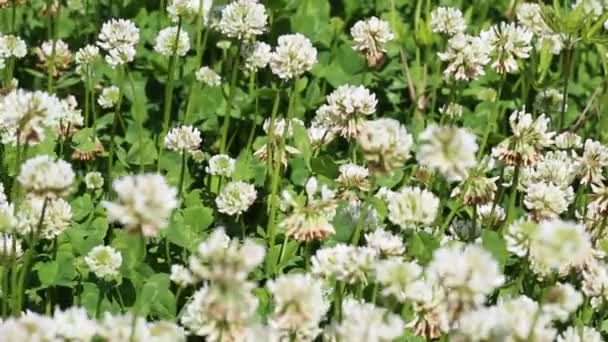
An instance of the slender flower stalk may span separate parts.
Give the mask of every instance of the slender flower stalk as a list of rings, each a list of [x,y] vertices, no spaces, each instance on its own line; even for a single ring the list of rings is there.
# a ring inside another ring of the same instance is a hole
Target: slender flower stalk
[[[221,132],[220,149],[220,153],[225,153],[227,146],[226,147],[231,117],[232,108],[234,97],[236,90],[236,84],[238,80],[238,74],[241,51],[241,45],[239,45],[234,56],[234,60],[231,72],[231,78],[229,92],[226,106],[226,110],[222,127]]]

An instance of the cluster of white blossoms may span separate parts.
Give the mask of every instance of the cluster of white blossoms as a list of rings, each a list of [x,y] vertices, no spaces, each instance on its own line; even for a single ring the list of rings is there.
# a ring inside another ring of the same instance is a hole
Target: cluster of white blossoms
[[[136,46],[139,42],[140,36],[139,30],[132,21],[124,19],[112,19],[103,24],[99,34],[97,44],[99,47],[106,51],[107,55],[105,57],[106,62],[112,67],[116,67],[133,61],[136,53]]]
[[[222,9],[220,21],[217,25],[220,32],[228,37],[243,40],[251,40],[257,36],[263,34],[266,30],[268,18],[264,5],[255,0],[237,0],[228,4]]]
[[[376,112],[377,100],[375,95],[366,88],[362,86],[342,85],[327,96],[327,103],[323,105],[317,110],[314,122],[318,125],[324,126],[331,130],[336,134],[348,139],[356,138],[360,136],[366,123],[366,118]]]
[[[187,19],[202,16],[203,22],[207,23],[209,19],[209,15],[213,4],[213,0],[171,0],[167,6],[167,12],[173,22],[176,23],[181,19]]]
[[[97,190],[102,188],[104,184],[104,180],[103,176],[100,172],[94,171],[87,173],[84,178],[84,181],[87,189],[92,190]]]
[[[190,49],[190,40],[188,34],[185,30],[180,28],[178,32],[178,26],[171,26],[160,31],[155,41],[154,50],[164,56],[169,57],[174,55],[184,57]]]
[[[324,240],[329,236],[336,232],[331,222],[336,213],[337,203],[334,198],[336,194],[330,188],[325,185],[319,186],[317,179],[311,176],[305,184],[305,193],[296,197],[286,190],[282,195],[282,210],[291,212],[280,222],[279,226],[285,229],[287,236],[292,237],[299,241]]]
[[[257,192],[255,189],[254,185],[241,181],[234,181],[227,184],[221,191],[215,200],[216,205],[219,212],[232,216],[238,216],[244,213],[254,202],[257,196]]]
[[[244,58],[245,58],[244,63],[245,69],[251,72],[254,72],[264,68],[270,63],[271,53],[272,48],[269,44],[262,42],[257,41],[253,43],[246,45],[242,53]]]
[[[221,85],[221,77],[214,71],[208,67],[204,66],[199,69],[195,74],[195,76],[196,80],[210,87],[216,87]]]
[[[116,86],[110,86],[108,87],[104,87],[97,101],[100,106],[105,109],[110,109],[114,107],[118,103],[120,96],[120,89]]]
[[[17,36],[13,35],[6,35],[0,32],[0,70],[4,69],[6,60],[13,58],[20,59],[26,56],[27,52],[27,46],[24,40]]]
[[[471,36],[465,33],[458,33],[449,39],[447,45],[447,51],[438,53],[439,60],[449,63],[444,71],[444,76],[448,79],[453,79],[459,81],[469,81],[477,79],[485,74],[485,66],[491,61],[490,56],[492,48],[483,38]]]
[[[230,178],[235,170],[236,160],[227,155],[223,154],[213,155],[209,160],[208,165],[205,170],[208,174],[216,176],[221,176],[225,177]]]
[[[165,341],[186,342],[186,335],[184,329],[175,323],[167,321],[146,322],[144,318],[135,318],[130,314],[112,314],[107,312],[101,320],[92,319],[87,313],[86,309],[74,306],[63,310],[57,308],[52,316],[45,316],[29,311],[24,312],[21,316],[7,319],[0,323],[0,334],[5,341],[90,341],[98,339],[108,341]]]
[[[49,198],[64,197],[70,190],[70,188],[74,181],[75,175],[73,170],[71,164],[62,160],[58,160],[46,155],[41,155],[28,160],[22,165],[21,170],[17,179],[22,186],[24,190],[33,195],[43,198]]]
[[[551,29],[544,19],[542,14],[542,10],[539,4],[535,3],[523,2],[517,6],[516,11],[517,20],[524,26],[533,33],[536,39],[536,48],[540,50],[544,47],[548,47],[553,54],[559,54],[563,48],[564,44],[562,35]]]
[[[476,158],[475,154],[478,149],[475,135],[462,128],[447,126],[438,126],[432,125],[422,132],[419,137],[421,144],[417,157],[420,164],[443,175],[449,181],[459,181],[463,179],[467,176],[467,170],[476,165]]]
[[[98,245],[91,250],[85,257],[84,260],[91,272],[94,273],[97,278],[107,281],[115,280],[119,275],[119,269],[122,264],[122,255],[116,250],[113,247]]]
[[[370,191],[369,170],[365,167],[350,163],[339,166],[339,170],[340,174],[336,181],[345,189],[354,189],[362,191]]]
[[[372,17],[368,19],[356,22],[351,29],[350,32],[354,42],[353,48],[366,56],[369,67],[375,67],[382,63],[386,52],[386,44],[395,38],[390,29],[388,22],[387,22],[376,17]]]
[[[346,298],[342,304],[343,319],[339,322],[334,323],[325,334],[329,340],[348,341],[354,341],[358,342],[369,341],[379,342],[384,341],[391,341],[401,336],[405,327],[403,320],[397,315],[373,304],[351,298]]]
[[[161,175],[150,173],[123,177],[115,180],[112,185],[114,190],[117,194],[118,198],[116,202],[104,201],[103,204],[106,209],[109,221],[119,222],[129,230],[137,232],[141,234],[145,237],[155,237],[159,235],[160,230],[166,228],[170,214],[178,205],[176,189],[169,186]]]
[[[480,38],[491,47],[490,57],[492,58],[492,62],[491,66],[500,74],[509,73],[516,73],[519,69],[516,59],[527,59],[532,48],[531,41],[533,37],[533,33],[525,27],[512,23],[501,22],[480,33]]]
[[[173,151],[181,153],[182,151],[190,153],[199,150],[202,140],[200,131],[196,128],[192,126],[182,126],[171,129],[165,137],[164,142],[166,148]]]
[[[405,162],[409,159],[411,150],[413,145],[413,137],[401,123],[394,119],[385,118],[367,121],[363,126],[361,133],[358,137],[358,142],[368,163],[371,170],[378,171],[390,172],[403,166]]]
[[[312,258],[312,273],[317,276],[327,279],[335,279],[350,284],[354,284],[358,283],[367,284],[369,276],[373,270],[378,255],[374,249],[367,247],[362,247],[343,244],[339,244],[333,247],[320,248]]]
[[[466,23],[463,17],[462,13],[459,9],[451,7],[438,7],[431,12],[430,26],[433,32],[445,34],[449,36],[453,36],[460,33],[464,33],[466,29]]]
[[[73,60],[73,56],[67,43],[60,39],[58,40],[51,40],[43,42],[40,47],[36,48],[35,52],[38,57],[41,66],[45,69],[51,71],[52,75],[56,77],[61,75],[62,72],[69,69]]]
[[[285,80],[296,79],[301,76],[306,72],[311,70],[313,66],[317,63],[317,51],[310,40],[300,33],[290,34],[280,36],[274,51],[270,54],[270,60],[269,64],[272,72],[280,78]]]
[[[389,220],[404,230],[419,227],[430,226],[435,220],[439,210],[439,199],[432,192],[416,187],[403,187],[398,191],[389,193],[386,200]]]

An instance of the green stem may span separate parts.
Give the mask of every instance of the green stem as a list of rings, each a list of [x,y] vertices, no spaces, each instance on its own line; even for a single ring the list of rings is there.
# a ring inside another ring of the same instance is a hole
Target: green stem
[[[567,106],[568,90],[570,78],[572,59],[573,50],[569,47],[565,50],[564,61],[564,79],[562,105],[561,104],[560,118],[559,129],[562,130],[565,124],[565,114]],[[567,44],[569,45],[570,38],[567,38]]]
[[[101,285],[99,288],[99,292],[96,304],[95,315],[95,317],[96,319],[100,319],[101,313],[101,307],[103,300],[105,292],[103,284],[101,284]]]
[[[518,162],[515,167],[512,185],[512,189],[511,194],[509,198],[509,205],[505,222],[505,226],[506,226],[514,221],[513,215],[515,214],[516,200],[518,192],[518,186],[521,168],[521,166]]]
[[[115,109],[112,126],[112,129],[110,137],[110,148],[108,158],[108,181],[107,184],[108,190],[111,185],[113,180],[113,174],[114,158],[115,150],[116,146],[115,139],[117,132],[117,128],[119,120],[122,103],[124,94],[123,87],[126,66],[121,66],[118,71],[119,91],[119,95],[118,100],[116,104]]]
[[[239,44],[235,55],[231,73],[230,92],[228,95],[226,106],[226,111],[223,124],[221,133],[220,148],[220,153],[225,153],[226,149],[226,145],[230,123],[231,114],[233,101],[234,99],[240,59],[241,45]]]
[[[181,158],[182,156],[179,181],[178,192],[178,199],[181,199],[181,196],[183,192],[183,188],[185,179],[186,161],[187,161],[186,154],[186,150],[182,148]]]
[[[437,236],[440,238],[444,235],[447,228],[451,222],[454,217],[462,207],[463,206],[459,204],[459,205],[453,207],[448,215],[442,224],[439,230],[438,231]]]

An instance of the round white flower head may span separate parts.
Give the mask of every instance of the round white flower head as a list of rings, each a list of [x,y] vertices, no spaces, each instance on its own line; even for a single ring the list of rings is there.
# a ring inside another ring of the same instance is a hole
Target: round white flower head
[[[432,192],[414,187],[403,187],[402,189],[394,193],[387,199],[388,215],[389,220],[403,229],[410,229],[419,226],[432,224],[435,220],[439,209],[439,200]]]
[[[531,239],[530,246],[529,257],[531,261],[533,270],[541,275],[550,273],[552,270],[561,271],[566,268],[579,266],[587,260],[592,250],[590,238],[583,225],[557,220],[545,221],[540,223],[537,230]]]
[[[64,99],[60,100],[60,103],[63,109],[59,116],[57,116],[49,126],[57,133],[57,135],[63,138],[71,136],[78,131],[79,128],[83,126],[84,120],[82,115],[82,111],[78,108],[78,104],[74,95],[70,95]]]
[[[499,74],[510,73],[516,73],[519,68],[517,63],[517,59],[527,59],[532,48],[531,41],[533,37],[533,33],[524,26],[520,26],[514,23],[508,23],[503,22],[493,26],[487,30],[481,32],[480,36],[491,48],[490,57],[493,59],[492,66]]]
[[[463,308],[481,305],[492,292],[503,284],[505,279],[501,272],[498,264],[491,254],[478,245],[465,245],[454,244],[442,247],[436,250],[431,261],[428,265],[425,274],[430,281],[439,284],[447,290],[447,303],[449,307],[459,307]]]
[[[544,113],[548,114],[552,113],[556,113],[560,111],[563,103],[564,98],[562,92],[556,89],[550,88],[540,90],[535,98],[534,107],[538,113]],[[576,133],[566,132],[572,134]],[[566,109],[567,111],[567,104]]]
[[[368,62],[368,65],[372,67],[377,66],[384,58],[386,51],[386,44],[395,38],[390,29],[389,23],[376,17],[372,17],[368,19],[356,22],[350,31],[354,41],[354,49],[365,54]]]
[[[544,304],[543,302],[543,311],[553,318],[562,322],[566,322],[571,314],[574,313],[583,302],[583,295],[575,289],[574,286],[569,283],[558,283],[548,290]]]
[[[408,299],[406,294],[413,282],[421,277],[423,271],[422,267],[415,262],[406,262],[398,258],[391,258],[379,261],[376,265],[375,271],[376,275],[376,280],[383,286],[382,293],[383,296],[393,298],[402,303]]]
[[[366,168],[352,163],[348,163],[340,166],[339,168],[340,174],[337,181],[343,187],[347,189],[358,189],[362,191],[368,191],[370,186],[369,179],[369,170]]]
[[[170,280],[176,284],[180,287],[186,287],[192,285],[196,283],[196,279],[190,270],[182,265],[175,264],[171,266]]]
[[[100,106],[105,109],[111,109],[116,105],[119,100],[120,96],[120,89],[116,86],[112,86],[108,87],[102,88],[102,92],[97,101]]]
[[[214,156],[210,158],[209,163],[205,170],[208,174],[218,176],[231,177],[235,169],[236,160],[225,154],[214,155]]]
[[[4,143],[12,143],[20,139],[21,144],[36,144],[44,139],[46,128],[53,126],[64,111],[64,107],[61,102],[56,96],[40,91],[32,92],[20,89],[15,89],[8,94],[0,98],[0,131],[2,134],[2,139]]]
[[[57,341],[56,335],[57,333],[57,326],[53,320],[49,317],[35,313],[28,310],[21,314],[21,316],[7,319],[0,324],[0,335],[4,341]]]
[[[601,335],[597,330],[592,327],[585,326],[581,327],[569,326],[563,333],[557,337],[557,342],[600,342],[604,341]]]
[[[578,173],[582,184],[601,183],[604,179],[602,174],[605,167],[608,166],[608,148],[599,142],[587,138],[584,145],[584,150],[582,156],[577,159],[580,166]]]
[[[205,66],[203,67],[202,67],[195,73],[195,77],[197,81],[201,82],[208,86],[212,87],[216,87],[221,85],[221,77],[214,71],[210,68]]]
[[[418,156],[420,164],[432,170],[435,170],[442,174],[448,181],[458,181],[462,180],[467,176],[468,170],[476,165],[476,158],[475,154],[478,148],[474,135],[462,128],[447,126],[440,126],[432,125],[421,133],[420,137],[421,144]]]
[[[23,253],[21,241],[15,237],[10,234],[4,233],[0,233],[0,261],[4,264],[8,263],[12,259],[19,259]]]
[[[183,151],[188,152],[192,152],[198,150],[200,145],[202,141],[200,131],[196,128],[192,126],[180,126],[170,130],[164,140],[165,147],[170,150],[181,153]]]
[[[279,330],[283,336],[289,336],[293,334],[303,337],[305,336],[313,340],[320,331],[318,327],[329,307],[328,303],[323,299],[323,291],[321,282],[313,277],[309,274],[289,274],[280,276],[275,280],[270,281],[267,286],[274,300],[275,306],[272,316],[270,318],[270,325]]]
[[[123,314],[113,314],[106,311],[101,322],[98,323],[98,337],[105,341],[127,341],[131,340],[136,341],[150,341],[149,333],[147,323],[144,317],[133,316],[130,312]]]
[[[360,282],[366,285],[369,275],[373,270],[377,255],[374,249],[367,247],[360,247],[343,244],[339,244],[333,247],[326,247],[318,250],[312,260],[312,274],[328,279],[334,278],[350,284],[354,284]]]
[[[308,136],[311,144],[313,148],[318,149],[325,145],[330,143],[335,137],[333,130],[320,124],[313,122],[307,130]]]
[[[256,0],[237,0],[230,3],[223,8],[218,26],[220,32],[228,37],[243,40],[250,40],[257,36],[262,34],[266,29],[268,18],[265,7]]]
[[[516,11],[517,20],[523,25],[531,31],[532,31],[537,38],[536,42],[536,46],[538,50],[548,46],[552,54],[556,55],[560,54],[564,46],[564,38],[561,34],[557,33],[550,28],[543,18],[541,6],[536,3],[525,2],[518,5]]]
[[[154,237],[158,236],[160,230],[166,227],[171,212],[178,206],[177,193],[176,189],[169,186],[161,175],[157,174],[142,174],[131,176],[125,176],[114,181],[113,188],[118,196],[118,201],[114,202],[104,201],[103,204],[106,209],[109,221],[119,222],[129,230],[138,232],[147,237]]]
[[[582,138],[577,134],[572,132],[566,131],[556,136],[554,140],[556,148],[567,150],[568,149],[578,149],[583,147]]]
[[[177,324],[170,321],[156,321],[154,322],[148,323],[148,337],[147,341],[154,342],[163,342],[167,341],[180,342],[186,342],[186,333],[184,328]]]
[[[480,38],[461,33],[459,33],[448,40],[448,46],[446,51],[438,54],[439,59],[449,63],[444,72],[444,76],[448,79],[452,78],[458,80],[468,81],[477,79],[485,74],[485,67],[490,61],[489,55],[491,48],[487,42]]]
[[[105,58],[107,63],[114,67],[133,61],[136,52],[135,47],[139,41],[140,35],[139,30],[132,21],[123,19],[111,19],[103,24],[101,31],[98,37],[97,45],[106,51],[108,54]]]
[[[327,104],[322,105],[316,112],[315,123],[329,128],[337,134],[348,139],[357,138],[361,133],[366,123],[366,118],[376,111],[377,101],[376,96],[363,86],[341,85],[327,97]]]
[[[86,46],[78,50],[75,55],[75,60],[76,64],[80,67],[90,67],[94,63],[99,60],[100,56],[99,49],[96,45],[87,45]]]
[[[5,35],[0,32],[0,59],[8,59],[12,57],[20,59],[26,56],[27,52],[27,46],[24,40],[17,36],[11,35]]]
[[[251,72],[254,72],[260,69],[264,68],[269,64],[271,56],[271,46],[263,42],[257,42],[247,45],[242,54],[245,59],[245,69]]]
[[[36,48],[34,50],[38,57],[40,64],[43,68],[51,70],[52,76],[59,76],[65,70],[69,69],[73,59],[73,57],[68,45],[61,39],[55,41],[51,40],[43,42],[40,47]]]
[[[59,340],[79,342],[90,341],[96,336],[98,327],[97,323],[89,318],[86,309],[78,307],[71,307],[64,310],[56,309],[53,315],[53,321],[57,329],[56,333]]]
[[[378,255],[387,256],[398,256],[402,255],[405,251],[405,247],[401,237],[383,229],[377,229],[372,232],[365,234],[365,240],[368,247],[372,248],[377,251]]]
[[[184,308],[180,321],[183,326],[187,328],[192,335],[205,337],[206,341],[218,342],[225,341],[243,341],[257,314],[258,300],[251,292],[254,286],[247,282],[239,282],[229,286],[205,286],[196,291],[189,302]]]
[[[167,12],[173,23],[177,23],[181,17],[183,19],[189,19],[201,15],[203,20],[205,24],[207,23],[210,11],[213,4],[213,0],[172,0],[167,7]]]
[[[167,57],[173,56],[174,54],[182,57],[186,55],[190,49],[190,40],[187,32],[183,28],[178,31],[178,27],[174,26],[163,29],[160,31],[155,41],[154,50],[160,54]]]
[[[457,8],[451,7],[439,7],[431,12],[431,17],[430,24],[432,31],[438,33],[443,33],[452,36],[460,33],[464,33],[466,29],[466,23],[461,11]]]
[[[95,190],[100,189],[103,187],[104,181],[103,175],[99,172],[94,171],[86,174],[84,179],[87,189],[91,190]]]
[[[49,200],[38,197],[30,196],[21,204],[19,212],[17,214],[17,227],[16,231],[23,235],[37,233],[39,238],[50,240],[58,236],[63,232],[70,227],[72,216],[71,206],[65,200],[58,198]]]
[[[57,160],[47,155],[41,155],[28,160],[22,165],[20,173],[17,179],[25,191],[33,195],[49,198],[62,197],[66,196],[70,189],[74,181],[75,176],[71,164],[62,160]]]
[[[101,245],[93,248],[84,259],[91,272],[93,272],[97,278],[107,281],[111,281],[115,279],[119,276],[119,269],[122,263],[122,254],[110,246],[101,246]]]
[[[574,199],[574,194],[572,188],[570,187],[564,189],[551,183],[541,182],[530,184],[526,190],[526,194],[524,199],[524,203],[527,208],[532,211],[533,216],[538,220],[557,218],[559,215],[567,210],[569,205]]]
[[[462,117],[464,111],[464,107],[463,106],[459,104],[454,102],[451,102],[446,105],[443,105],[439,110],[440,114],[447,115],[448,117],[453,119]]]
[[[372,341],[376,342],[385,341],[393,341],[403,334],[405,325],[400,317],[384,308],[379,307],[373,304],[360,301],[350,298],[343,300],[342,307],[343,319],[336,327],[336,334],[340,341],[351,341],[355,342]]]
[[[273,73],[282,79],[294,79],[302,76],[305,72],[310,71],[317,62],[317,49],[312,45],[311,41],[302,34],[297,33],[293,34],[283,35],[278,38],[278,44],[271,56],[270,61],[270,66]]]
[[[241,214],[247,210],[252,205],[256,198],[257,192],[252,184],[240,181],[235,181],[227,184],[218,196],[215,201],[219,212],[232,216]]]
[[[402,167],[407,159],[410,157],[410,151],[413,144],[413,139],[404,126],[396,120],[388,118],[383,118],[366,122],[361,133],[358,137],[358,141],[371,170],[379,172],[390,172],[395,169]]]
[[[246,239],[242,244],[238,239],[230,239],[226,234],[223,228],[219,227],[205,240],[199,244],[195,254],[189,258],[189,269],[198,279],[210,281],[217,284],[229,285],[245,281],[250,273],[263,262],[265,254],[265,250],[262,246],[250,239]]]

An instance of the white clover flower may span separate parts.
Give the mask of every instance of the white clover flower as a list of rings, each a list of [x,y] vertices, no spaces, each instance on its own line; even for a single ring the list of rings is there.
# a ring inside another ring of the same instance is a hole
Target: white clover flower
[[[109,312],[105,312],[102,320],[99,324],[98,331],[98,337],[105,341],[127,341],[131,340],[136,341],[149,341],[149,333],[147,323],[145,318],[136,316],[129,312],[124,314],[113,314]]]
[[[287,274],[279,277],[275,280],[268,281],[267,286],[275,304],[273,313],[269,319],[271,326],[281,332],[282,335],[289,336],[293,334],[310,339],[314,339],[320,331],[318,327],[329,307],[328,303],[323,299],[323,291],[321,281],[314,278],[309,274]]]
[[[516,9],[516,15],[519,22],[533,32],[538,39],[536,41],[536,48],[539,50],[548,45],[552,54],[556,55],[560,54],[564,46],[564,39],[561,34],[555,32],[549,27],[543,18],[540,4],[525,2],[518,5]]]
[[[89,318],[86,309],[79,307],[71,307],[64,310],[57,308],[53,315],[53,322],[56,327],[56,334],[59,340],[78,342],[83,342],[90,341],[94,338],[98,331],[98,327],[97,323]]]
[[[4,341],[56,341],[57,327],[56,323],[49,317],[35,313],[31,311],[27,310],[19,317],[9,318],[0,324],[0,335]]]
[[[23,254],[22,244],[20,239],[9,234],[5,233],[0,233],[0,261],[4,264],[10,263],[10,260],[14,259],[16,260],[20,258]]]
[[[106,208],[109,222],[118,222],[124,226],[129,230],[139,232],[145,237],[154,237],[158,236],[160,230],[166,227],[171,213],[178,205],[176,189],[169,186],[161,175],[157,174],[142,174],[131,176],[125,176],[114,181],[113,188],[119,197],[116,202],[103,201],[102,205]]]
[[[271,56],[270,62],[270,66],[273,73],[282,79],[295,79],[301,76],[306,72],[311,70],[313,66],[317,63],[317,49],[312,45],[311,41],[302,34],[297,33],[293,34],[283,35],[278,38],[278,44]]]
[[[502,222],[506,217],[504,209],[497,205],[495,206],[491,203],[478,206],[477,210],[478,218],[483,225],[487,225],[498,224]]]
[[[464,107],[463,106],[459,104],[454,102],[451,102],[446,105],[444,105],[439,109],[439,113],[443,115],[447,115],[449,117],[453,119],[462,117],[464,111]]]
[[[542,309],[544,313],[561,322],[566,322],[571,314],[574,313],[583,302],[583,295],[577,291],[574,286],[568,283],[558,283],[550,289],[546,296],[546,299],[543,305]]]
[[[21,166],[21,170],[17,179],[25,191],[31,194],[42,197],[50,198],[63,197],[67,195],[74,181],[75,175],[71,165],[67,162],[62,160],[57,160],[47,155],[41,155],[28,160]]]
[[[43,42],[40,47],[39,47],[34,50],[38,57],[41,66],[50,70],[54,77],[61,75],[62,71],[69,69],[73,59],[73,57],[68,45],[61,39],[55,41],[51,40]]]
[[[246,211],[255,201],[257,194],[254,186],[245,182],[239,181],[234,181],[229,183],[228,183],[215,200],[219,212],[232,216],[236,215],[240,215]]]
[[[562,106],[564,98],[563,93],[556,89],[551,88],[547,88],[540,91],[537,95],[534,102],[534,108],[540,113],[556,113],[561,111]],[[563,132],[566,133],[575,134],[570,132]],[[567,111],[567,104],[566,109]]]
[[[256,0],[235,0],[224,7],[221,13],[221,17],[218,26],[220,32],[228,37],[243,40],[250,40],[265,32],[267,24],[268,18],[265,7]]]
[[[340,174],[337,180],[343,187],[348,189],[353,188],[358,189],[362,191],[368,191],[370,186],[369,181],[369,171],[367,168],[351,163],[340,165],[339,170]]]
[[[568,149],[578,149],[583,147],[582,138],[577,134],[572,132],[566,131],[556,136],[554,140],[556,148],[567,150]]]
[[[154,50],[164,56],[169,57],[174,55],[184,57],[190,49],[190,40],[187,32],[183,29],[178,30],[178,26],[171,26],[160,31],[155,41]]]
[[[343,319],[335,326],[336,334],[340,341],[361,342],[374,342],[393,341],[403,334],[405,325],[400,317],[384,308],[379,307],[373,304],[360,301],[350,298],[343,300],[342,307]]]
[[[208,14],[212,5],[213,0],[171,0],[167,6],[167,12],[173,23],[177,23],[180,18],[187,18],[196,16],[199,12],[199,6],[202,5],[203,7],[203,18],[205,18],[205,22]]]
[[[563,332],[557,338],[557,342],[600,342],[604,341],[600,333],[596,329],[587,326],[579,327],[570,326]]]
[[[382,296],[395,298],[399,302],[403,303],[408,299],[406,294],[411,284],[416,280],[421,277],[423,271],[422,267],[415,262],[406,262],[397,258],[391,258],[378,261],[375,268],[376,279],[383,287],[382,292]]]
[[[521,165],[534,165],[541,157],[540,152],[546,147],[552,145],[555,132],[549,131],[549,127],[550,119],[543,114],[534,119],[532,115],[526,112],[524,107],[521,111],[515,110],[509,118],[509,121],[513,135],[503,141],[492,150],[492,156],[510,166]]]
[[[604,302],[608,299],[608,265],[604,262],[594,258],[594,259],[582,268],[582,283],[581,290],[587,297],[591,297],[591,305],[594,309],[600,304]]]
[[[165,147],[170,150],[181,153],[182,151],[189,152],[193,152],[199,149],[199,147],[202,141],[200,131],[196,128],[192,126],[181,126],[172,129],[169,131],[164,140]]]
[[[350,32],[354,42],[353,48],[365,54],[368,62],[368,65],[372,67],[377,66],[384,58],[386,51],[386,44],[395,38],[390,29],[389,23],[376,17],[372,17],[366,20],[361,20],[355,23]]]
[[[99,172],[94,171],[86,174],[84,178],[85,183],[88,190],[95,190],[100,189],[102,188],[104,184],[104,180],[103,175]]]
[[[15,58],[20,59],[26,56],[27,52],[27,46],[25,41],[19,37],[14,35],[5,35],[0,32],[0,59],[4,59]]]
[[[505,235],[505,239],[507,243],[507,248],[509,252],[521,257],[525,257],[529,253],[531,240],[537,234],[538,228],[538,224],[534,222],[522,219],[513,223],[508,226]]]
[[[601,183],[604,179],[602,174],[605,167],[608,166],[608,148],[599,142],[587,138],[584,145],[584,150],[582,156],[578,158],[580,168],[578,172],[580,178],[581,178],[580,182],[584,184]]]
[[[438,213],[440,200],[431,192],[415,187],[404,187],[397,192],[394,192],[387,200],[388,217],[390,221],[403,229],[411,229],[417,226],[431,225],[434,222]]]
[[[252,240],[248,239],[241,243],[236,239],[230,239],[226,234],[223,228],[219,227],[207,239],[200,243],[194,255],[189,258],[189,269],[197,278],[223,284],[231,284],[245,281],[250,273],[263,262],[265,254],[265,248]]]
[[[328,279],[334,278],[350,284],[361,283],[366,284],[369,277],[373,269],[377,255],[374,249],[367,247],[361,247],[342,244],[339,244],[333,247],[320,248],[312,258],[312,274]]]
[[[574,159],[572,154],[565,151],[551,151],[544,154],[543,159],[534,165],[523,168],[521,173],[520,186],[526,187],[538,183],[547,183],[555,185],[566,191],[571,191],[571,185],[576,177],[580,168],[578,161]]]
[[[59,136],[63,138],[71,136],[78,131],[79,128],[83,126],[84,120],[81,110],[77,108],[78,104],[75,97],[71,95],[60,101],[63,109],[59,116],[57,116],[53,122],[51,122],[50,126],[57,134]]]
[[[458,33],[448,40],[448,46],[446,51],[438,54],[440,60],[449,63],[444,72],[445,78],[458,80],[469,81],[477,79],[485,74],[485,67],[491,60],[489,56],[491,50],[491,46],[486,41],[481,38],[468,35],[462,33]]]
[[[51,240],[58,236],[70,227],[72,218],[72,213],[71,206],[64,200],[60,198],[50,199],[43,199],[40,197],[29,196],[21,205],[19,211],[16,216],[17,224],[16,232],[24,236],[34,233],[38,234],[39,238]]]
[[[335,137],[333,130],[320,124],[313,122],[309,128],[307,129],[307,133],[311,144],[313,148],[319,148],[330,143]]]
[[[366,122],[366,118],[371,115],[376,111],[377,101],[376,96],[363,86],[341,85],[327,97],[327,104],[322,105],[316,112],[315,123],[330,128],[337,134],[348,139],[357,138],[361,134]]]
[[[530,184],[527,189],[524,201],[526,208],[532,211],[535,218],[540,220],[545,219],[557,218],[561,213],[565,212],[570,204],[574,199],[574,194],[571,187],[564,189],[553,184],[541,182],[539,183]]]
[[[608,5],[605,1],[599,0],[577,0],[572,6],[573,10],[574,9],[581,7],[584,13],[587,15],[593,16],[595,18],[599,17],[605,13],[606,8]]]
[[[467,176],[468,170],[476,165],[476,158],[475,154],[478,148],[475,135],[462,128],[447,126],[438,126],[432,125],[420,134],[421,144],[418,155],[418,159],[420,164],[432,170],[435,170],[442,174],[448,181],[461,181]]]
[[[480,32],[480,38],[491,47],[490,56],[492,60],[492,66],[499,74],[510,73],[516,73],[519,69],[516,59],[527,59],[532,48],[531,41],[533,37],[533,33],[525,27],[512,23],[501,22],[501,23],[493,26],[487,30]]]
[[[186,287],[195,284],[196,280],[194,276],[190,270],[184,266],[175,264],[171,266],[170,280],[176,284],[180,287]]]
[[[464,33],[466,29],[466,23],[461,11],[457,8],[451,7],[438,7],[431,12],[431,16],[430,25],[433,32],[439,33],[443,33],[449,36],[452,36],[460,33]]]
[[[210,68],[205,66],[199,69],[195,74],[195,76],[196,80],[208,86],[212,87],[216,87],[221,85],[221,77],[214,71]]]
[[[271,57],[271,46],[263,42],[256,42],[246,46],[242,54],[244,58],[245,69],[252,72],[265,68],[269,64]]]
[[[401,237],[383,229],[377,229],[372,232],[365,234],[366,245],[376,251],[378,255],[387,256],[398,256],[402,255],[405,251],[405,247]]]
[[[580,266],[588,257],[592,250],[590,238],[582,225],[558,220],[546,221],[540,223],[536,232],[531,239],[529,257],[532,264],[532,269],[537,273],[543,275],[555,270],[561,271],[565,268]]]
[[[410,151],[413,145],[413,139],[404,126],[394,119],[386,118],[379,119],[366,122],[361,133],[358,137],[358,141],[371,170],[378,171],[389,172],[403,166],[405,162],[410,156]]]
[[[179,325],[170,321],[154,321],[156,322],[149,323],[147,327],[148,329],[148,337],[147,341],[154,342],[163,342],[167,341],[182,342],[186,342],[186,338],[187,340],[185,329]]]
[[[86,46],[78,50],[75,55],[75,61],[78,66],[79,73],[82,74],[82,70],[92,66],[95,62],[99,60],[100,56],[99,48],[94,45],[86,45]]]
[[[122,254],[110,246],[102,246],[100,245],[93,248],[84,259],[91,272],[93,272],[97,278],[107,281],[111,281],[115,279],[119,276],[119,270],[122,264]]]
[[[196,291],[184,308],[183,314],[180,318],[180,323],[193,335],[204,337],[206,341],[214,342],[233,341],[242,341],[255,318],[259,300],[251,292],[254,286],[247,282],[241,283],[239,282],[227,287],[213,286],[205,286]]]
[[[406,293],[406,297],[412,301],[412,306],[414,313],[413,319],[407,323],[407,327],[412,328],[415,334],[430,339],[434,339],[438,338],[448,331],[450,323],[445,298],[445,290],[436,283],[432,283],[423,278],[415,281],[408,286]]]
[[[124,19],[111,19],[103,24],[96,44],[107,52],[106,61],[113,67],[133,61],[135,54],[135,46],[138,44],[140,36],[139,30],[132,21]]]
[[[209,163],[205,170],[208,174],[218,176],[223,176],[228,178],[231,177],[235,169],[236,160],[225,154],[214,155],[214,156],[210,158]]]
[[[15,89],[8,94],[0,98],[0,132],[2,132],[2,139],[4,143],[13,143],[19,139],[22,144],[26,143],[31,145],[36,144],[44,140],[46,128],[53,126],[57,120],[62,115],[64,108],[61,102],[56,96],[40,91],[32,92],[20,89]]]
[[[108,87],[102,88],[102,92],[97,101],[100,106],[105,109],[110,109],[114,107],[118,103],[120,96],[120,89],[116,86],[112,86]]]

